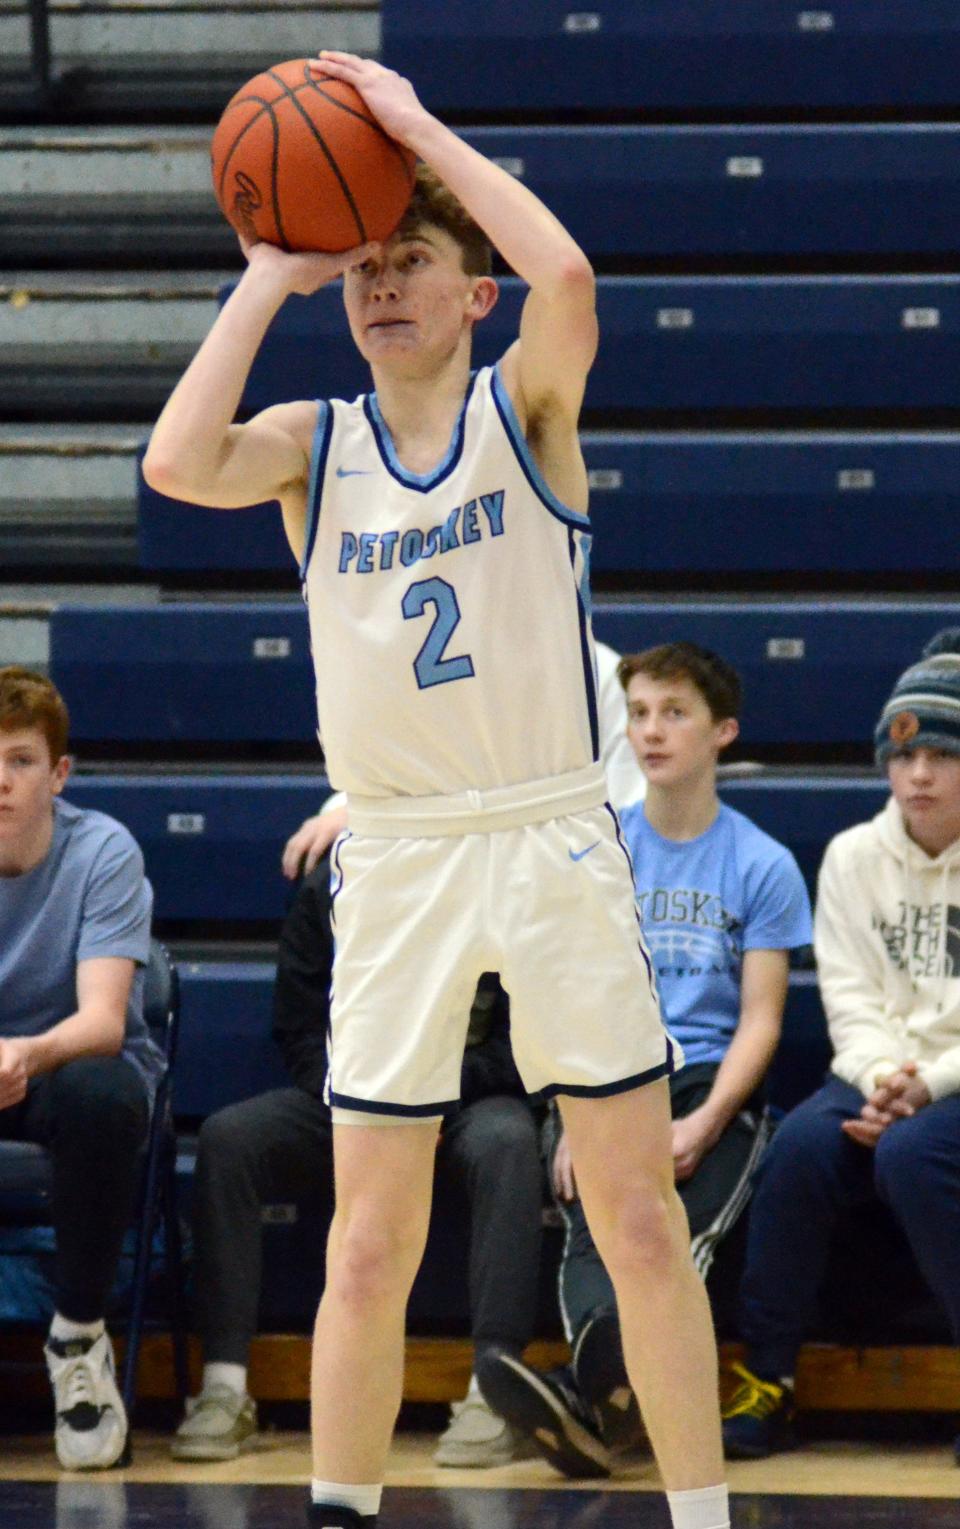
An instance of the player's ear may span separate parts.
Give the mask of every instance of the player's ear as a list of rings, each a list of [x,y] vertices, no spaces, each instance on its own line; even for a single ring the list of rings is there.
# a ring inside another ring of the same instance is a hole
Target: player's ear
[[[487,276],[482,276],[474,279],[467,307],[467,316],[475,322],[484,319],[494,307],[499,297],[499,288],[494,278]]]

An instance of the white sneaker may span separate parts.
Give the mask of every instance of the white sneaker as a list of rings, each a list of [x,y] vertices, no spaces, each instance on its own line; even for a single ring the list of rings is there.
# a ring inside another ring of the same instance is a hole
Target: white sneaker
[[[249,1395],[241,1394],[225,1384],[206,1385],[198,1396],[187,1400],[185,1417],[178,1428],[171,1444],[171,1456],[183,1460],[227,1460],[236,1458],[243,1447],[256,1443],[257,1415],[256,1404]]]
[[[433,1457],[435,1464],[446,1467],[481,1468],[507,1464],[517,1458],[530,1458],[536,1453],[506,1421],[491,1410],[476,1387],[472,1386],[464,1400],[452,1403],[450,1420],[446,1429],[439,1439]]]
[[[85,1470],[109,1467],[118,1461],[125,1448],[128,1424],[123,1404],[116,1382],[113,1348],[108,1335],[104,1331],[97,1339],[47,1340],[44,1352],[53,1389],[56,1415],[55,1444],[57,1457],[64,1470]]]

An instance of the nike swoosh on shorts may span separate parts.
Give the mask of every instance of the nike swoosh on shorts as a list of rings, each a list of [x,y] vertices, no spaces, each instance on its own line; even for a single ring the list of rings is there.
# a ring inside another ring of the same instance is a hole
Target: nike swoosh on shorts
[[[581,851],[576,852],[572,849],[568,849],[568,853],[572,861],[576,862],[582,859],[600,844],[599,839]]]

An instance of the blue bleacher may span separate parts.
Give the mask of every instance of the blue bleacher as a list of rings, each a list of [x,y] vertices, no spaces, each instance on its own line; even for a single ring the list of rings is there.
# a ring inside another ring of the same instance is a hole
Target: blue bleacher
[[[853,771],[829,775],[782,773],[722,777],[719,783],[720,797],[782,843],[794,854],[812,897],[815,892],[817,875],[827,843],[838,833],[878,814],[888,800],[889,790],[885,775]]]
[[[597,604],[594,615],[595,634],[620,652],[633,652],[660,642],[692,640],[719,652],[741,672],[745,698],[741,734],[745,752],[763,744],[833,746],[855,744],[870,747],[875,723],[891,690],[892,678],[918,657],[930,637],[944,626],[960,625],[960,602],[849,601],[791,600],[640,602]]]
[[[960,277],[853,276],[831,277],[602,277],[597,284],[601,343],[586,389],[586,409],[688,418],[696,412],[709,425],[711,415],[777,411],[820,417],[834,409],[869,417],[874,410],[942,411],[960,408]],[[346,329],[340,292],[330,286],[309,297],[288,298],[265,336],[244,390],[241,411],[253,412],[271,404],[318,396],[350,397],[369,388],[369,375]],[[502,281],[500,302],[476,330],[475,355],[478,365],[497,359],[516,335],[524,288],[515,277]]]
[[[330,790],[320,775],[171,775],[124,775],[78,776],[69,781],[64,797],[78,806],[104,811],[126,825],[140,845],[155,895],[155,915],[161,926],[172,921],[256,923],[283,919],[291,894],[291,885],[280,872],[280,854],[288,836],[306,817],[317,811]]]
[[[252,1096],[268,1088],[285,1086],[290,1083],[271,1035],[275,965],[270,961],[178,961],[182,1000],[182,1011],[175,1108],[178,1118],[199,1119],[227,1105]],[[770,1075],[770,1100],[778,1109],[787,1109],[818,1087],[829,1061],[830,1050],[814,972],[797,970],[791,974],[781,1042]]]
[[[51,617],[51,674],[70,707],[72,737],[79,743],[309,743],[315,739],[315,704],[307,615],[302,601],[256,603],[184,602],[146,608],[62,606]],[[743,675],[746,698],[742,729],[746,748],[788,744],[867,745],[892,681],[941,627],[960,624],[960,601],[693,599],[596,602],[594,614],[595,635],[622,653],[662,642],[689,639],[721,652]]]
[[[289,1079],[271,1035],[275,965],[270,961],[180,961],[181,1018],[174,1108],[178,1117],[201,1118],[226,1105],[248,1098],[269,1088],[288,1086]]]
[[[159,921],[261,921],[282,919],[292,890],[282,876],[279,861],[282,844],[305,817],[317,811],[327,793],[326,781],[315,775],[171,775],[112,775],[77,777],[68,784],[66,797],[78,805],[104,811],[125,823],[141,845],[156,898],[156,914]],[[877,813],[887,796],[885,779],[860,771],[828,776],[777,774],[722,779],[721,795],[793,850],[812,889],[826,842],[837,832]]]
[[[960,521],[960,437],[943,433],[619,433],[586,432],[581,439],[591,479],[591,512],[595,529],[591,566],[597,573],[670,574],[742,574],[800,572],[830,576],[960,571],[960,543],[953,530]],[[297,570],[283,534],[278,505],[228,512],[187,505],[141,486],[139,509],[141,564],[157,571],[272,570],[285,573],[295,588]]]
[[[428,107],[449,112],[532,113],[681,111],[689,116],[703,110],[757,110],[955,106],[960,63],[960,14],[953,0],[841,0],[808,6],[789,0],[648,0],[592,0],[588,8],[572,10],[566,0],[539,0],[536,5],[517,5],[514,0],[444,0],[382,0],[383,61],[411,77]]]
[[[602,125],[468,128],[461,135],[479,151],[507,167],[544,200],[593,259],[624,257],[642,260],[749,257],[755,269],[772,256],[839,256],[944,255],[952,262],[960,213],[960,129],[953,123],[905,125],[609,126]]]
[[[316,705],[306,609],[302,601],[232,604],[185,602],[153,608],[62,606],[53,613],[50,624],[50,664],[52,677],[68,701],[74,740],[253,742],[307,741],[316,737]]]

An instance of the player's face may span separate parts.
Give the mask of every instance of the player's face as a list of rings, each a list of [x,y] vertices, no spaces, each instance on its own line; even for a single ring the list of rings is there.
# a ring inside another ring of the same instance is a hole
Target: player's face
[[[736,722],[716,722],[703,696],[694,684],[684,677],[660,681],[643,674],[635,674],[630,680],[627,692],[627,734],[638,762],[651,785],[674,787],[699,778],[714,769],[718,752],[736,735]]]
[[[411,235],[397,236],[387,242],[376,256],[344,273],[344,299],[351,335],[368,363],[411,375],[425,374],[432,364],[453,354],[475,317],[477,283],[488,279],[471,277],[464,272],[460,247],[443,229],[426,224]]]
[[[930,854],[938,854],[960,837],[960,757],[937,749],[921,747],[895,753],[888,762],[888,776],[893,794],[900,807],[908,834]]]
[[[0,731],[0,848],[15,852],[18,845],[29,846],[49,823],[53,799],[62,790],[69,772],[69,759],[65,757],[56,763],[52,763],[46,737],[38,728],[27,728],[14,731]]]

